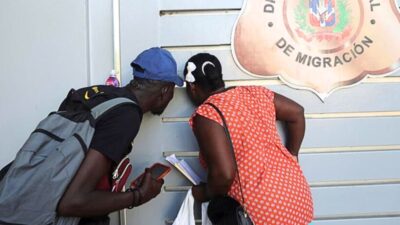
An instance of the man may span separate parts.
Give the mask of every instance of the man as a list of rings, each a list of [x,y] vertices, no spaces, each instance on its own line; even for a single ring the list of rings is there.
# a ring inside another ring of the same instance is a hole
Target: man
[[[96,86],[80,89],[69,95],[60,106],[60,110],[66,110],[76,107],[70,95],[79,96],[85,99],[93,106],[97,105],[111,98],[118,97],[126,97],[137,103],[137,107],[130,105],[123,105],[105,114],[96,124],[94,136],[86,156],[60,201],[57,209],[58,215],[66,217],[73,217],[90,218],[102,216],[121,209],[139,206],[149,201],[160,193],[163,180],[156,180],[151,177],[150,172],[146,170],[144,177],[138,188],[131,192],[114,193],[98,190],[98,185],[103,176],[109,176],[112,170],[131,150],[132,142],[138,133],[143,113],[150,112],[157,115],[162,113],[172,98],[175,85],[183,86],[183,80],[177,75],[176,62],[168,51],[158,48],[151,48],[141,53],[132,63],[134,79],[126,86],[122,88],[118,88],[107,86]],[[92,219],[82,219],[80,224],[89,224]]]

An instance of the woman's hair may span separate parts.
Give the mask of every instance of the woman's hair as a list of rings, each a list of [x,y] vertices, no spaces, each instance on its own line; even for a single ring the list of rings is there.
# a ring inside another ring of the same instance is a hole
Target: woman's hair
[[[213,55],[206,53],[200,53],[193,56],[189,59],[185,65],[184,72],[185,80],[189,82],[200,86],[201,87],[210,91],[214,91],[219,89],[225,87],[225,84],[222,77],[222,69],[221,64],[217,58]]]

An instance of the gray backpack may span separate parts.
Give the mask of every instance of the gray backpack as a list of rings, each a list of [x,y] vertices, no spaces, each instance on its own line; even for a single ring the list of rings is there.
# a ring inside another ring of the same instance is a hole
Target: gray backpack
[[[33,131],[29,138],[17,154],[15,159],[4,177],[0,182],[0,224],[37,225],[75,225],[79,223],[79,218],[63,217],[57,217],[56,211],[57,205],[84,158],[92,139],[95,129],[95,123],[103,114],[112,109],[124,104],[136,104],[128,98],[119,97],[103,102],[92,109],[76,112],[72,112],[62,111],[53,113],[40,122],[35,131]]]

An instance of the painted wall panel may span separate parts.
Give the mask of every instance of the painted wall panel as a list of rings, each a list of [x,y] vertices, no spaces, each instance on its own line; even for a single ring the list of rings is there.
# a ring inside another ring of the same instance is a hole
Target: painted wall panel
[[[89,61],[90,65],[89,69],[90,79],[90,85],[104,84],[104,83],[113,67],[114,67],[113,62],[113,28],[112,1],[108,0],[101,0],[91,1],[87,0],[88,8],[88,27],[87,31],[89,38]],[[120,225],[119,212],[110,213],[110,225]]]
[[[243,0],[220,0],[216,1],[210,0],[194,0],[190,1],[182,0],[161,0],[160,3],[160,9],[163,10],[191,10],[218,9],[229,9],[234,8],[238,9],[242,7],[243,3]]]
[[[239,9],[241,8],[243,4],[243,0],[222,0],[218,1],[208,0],[193,0],[190,2],[183,0],[164,0],[160,1],[160,9],[163,10],[192,10],[219,9]],[[400,0],[394,0],[396,1],[399,6],[400,4]]]
[[[99,1],[95,4],[90,1],[59,1],[39,0],[32,3],[20,0],[3,0],[0,9],[0,31],[1,35],[0,50],[0,79],[1,95],[0,146],[7,149],[0,154],[0,168],[12,159],[17,151],[39,120],[56,108],[69,89],[103,82],[112,66],[112,46],[111,1]],[[188,57],[201,51],[209,51],[221,58],[227,80],[255,80],[237,69],[230,52],[230,38],[232,27],[241,6],[241,0],[225,1],[187,1],[177,0],[140,2],[121,0],[122,76],[124,85],[131,79],[130,61],[141,51],[152,46],[178,46],[171,49],[178,62],[178,67],[181,72]],[[186,123],[163,123],[161,119],[171,117],[187,117],[193,109],[187,99],[183,89],[177,89],[174,100],[162,117],[146,115],[131,157],[134,164],[132,179],[155,161],[165,162],[162,156],[162,151],[181,150],[197,150],[197,145],[189,128]],[[399,150],[394,151],[315,154],[305,154],[301,156],[301,164],[310,182],[399,178],[396,173],[399,169]],[[322,147],[388,145],[398,145],[399,117],[310,119],[303,147]],[[386,83],[368,83],[335,92],[324,104],[310,92],[295,90],[283,85],[271,85],[270,89],[289,96],[304,105],[307,113],[363,112],[374,111],[399,111],[400,99],[398,82]],[[356,213],[379,213],[399,211],[400,184],[345,187],[313,188],[317,216]],[[166,219],[174,218],[184,197],[184,192],[163,192],[159,197],[144,206],[128,211],[128,224],[163,224]],[[355,220],[315,221],[319,225],[376,225],[395,225],[400,223],[399,217]],[[166,180],[166,185],[173,186],[190,184],[175,170]],[[160,16],[160,10],[175,11],[185,11],[164,15]],[[186,159],[200,171],[196,158]],[[118,214],[113,213],[113,224],[118,224]],[[182,48],[182,46],[199,46],[205,47]],[[395,72],[393,76],[399,76],[400,72]]]
[[[36,1],[10,0],[2,0],[0,10],[0,31],[1,35],[0,48],[0,86],[1,90],[0,101],[1,105],[0,110],[0,144],[1,148],[0,163],[0,168],[10,161],[41,119],[45,117],[50,112],[55,110],[66,95],[70,88],[88,85],[87,17],[87,7],[86,2],[77,0],[69,1],[60,1],[40,0]]]
[[[142,1],[120,0],[120,6],[121,22],[120,26],[121,32],[121,66],[122,84],[125,85],[132,79],[132,69],[129,65],[137,55],[144,50],[151,47],[159,46],[159,9],[157,1]]]
[[[231,9],[235,8],[239,9],[241,8],[243,4],[243,0],[221,0],[217,1],[209,0],[193,0],[189,2],[185,0],[161,0],[160,3],[160,9],[163,10],[194,10],[198,9],[202,10],[209,9]],[[399,6],[400,4],[400,0],[394,0],[396,1]]]
[[[312,191],[314,201],[315,213],[316,216],[337,215],[343,214],[364,213],[394,212],[400,212],[400,204],[397,203],[400,201],[400,185],[385,185],[383,186],[365,186],[343,187],[319,188],[314,188]]]
[[[398,134],[400,123],[400,117],[387,118],[362,118],[348,119],[344,118],[338,119],[310,119],[306,121],[307,125],[306,132],[302,146],[303,148],[318,147],[354,146],[363,146],[392,145],[396,145],[400,144]],[[170,151],[183,150],[197,150],[197,144],[188,123],[184,122],[178,122],[176,123],[166,123],[162,125],[163,133],[163,148]],[[281,130],[281,136],[283,133]]]
[[[225,11],[221,10],[216,12],[190,13],[175,13],[163,16],[160,19],[160,44],[165,47],[172,46],[198,46],[213,45],[230,44],[232,31],[237,18],[239,16],[240,10]],[[390,47],[389,43],[385,43],[389,49]]]
[[[121,0],[121,18],[121,54],[122,84],[125,85],[132,79],[132,69],[130,66],[131,61],[141,52],[149,47],[159,46],[159,3],[156,1],[139,1]],[[135,139],[132,153],[130,155],[133,166],[133,171],[129,179],[133,179],[143,172],[146,167],[150,167],[155,162],[165,162],[160,152],[162,132],[160,128],[161,124],[161,117],[146,114],[143,118],[140,131]],[[162,224],[167,213],[171,213],[175,209],[172,205],[179,205],[178,201],[182,201],[184,196],[179,193],[170,197],[162,194],[148,204],[127,211],[127,224],[135,225],[150,224]]]
[[[359,219],[343,220],[339,220],[321,221],[317,221],[313,222],[313,224],[318,225],[393,225],[400,224],[400,218],[379,218],[375,219]]]
[[[192,14],[187,14],[168,16],[162,16],[160,19],[160,45],[164,47],[173,46],[182,46],[205,45],[220,45],[229,44],[234,22],[238,16],[238,12],[217,12],[219,13],[199,14],[200,15]]]
[[[304,107],[306,113],[327,113],[350,112],[369,112],[392,111],[400,111],[400,90],[398,87],[398,83],[378,84],[365,83],[355,87],[338,90],[329,96],[324,102],[320,101],[316,95],[308,91],[292,89],[285,85],[269,85],[267,88],[293,99]],[[175,89],[175,94],[173,99],[163,115],[164,118],[177,117],[188,117],[192,114],[194,107],[186,95],[184,88]],[[390,96],[387,95],[389,91]]]
[[[304,154],[300,156],[300,163],[304,173],[309,182],[328,181],[340,181],[363,180],[372,180],[395,179],[400,180],[400,175],[398,172],[400,168],[399,162],[400,158],[400,149],[395,151],[379,152],[364,152],[360,153],[356,152],[344,153],[318,154]],[[379,163],[381,162],[386,162],[383,164]]]
[[[395,118],[366,118],[344,119],[331,119],[313,120],[307,121],[307,132],[303,142],[303,146],[311,147],[322,146],[326,147],[341,146],[385,145],[394,145],[399,143],[398,135],[400,119],[399,117]]]
[[[225,77],[231,84],[240,85],[249,80],[257,80],[258,85],[266,85],[265,81],[247,75],[237,67],[231,54],[230,47],[232,28],[241,7],[241,1],[196,1],[167,0],[158,2],[158,6],[142,5],[122,0],[122,42],[123,74],[125,82],[130,79],[130,69],[129,64],[134,54],[145,48],[152,46],[162,46],[171,51],[178,63],[178,72],[182,73],[184,64],[189,57],[199,52],[209,52],[216,55],[221,60]],[[399,145],[398,137],[400,118],[396,113],[400,111],[399,82],[395,79],[382,79],[378,81],[369,81],[354,87],[336,91],[323,103],[312,92],[295,90],[279,83],[275,77],[268,85],[270,89],[294,99],[305,107],[306,113],[318,115],[331,113],[330,119],[308,119],[306,136],[303,144],[304,148],[368,147],[373,150],[374,146]],[[134,144],[135,149],[131,156],[135,169],[133,177],[141,172],[143,168],[155,161],[165,161],[162,157],[164,151],[196,151],[198,147],[191,131],[186,122],[172,122],[185,120],[192,112],[194,108],[188,100],[184,89],[178,88],[175,93],[174,99],[161,117],[145,116],[140,133]],[[400,149],[392,149],[392,151],[374,151],[362,152],[301,154],[301,164],[305,174],[312,184],[329,181],[337,182],[350,181],[363,181],[385,179],[399,179],[397,162],[400,156]],[[317,217],[341,214],[383,213],[400,211],[398,201],[400,184],[353,186],[313,187]],[[174,218],[184,197],[184,192],[164,192],[152,202],[128,213],[129,224],[164,224],[164,220],[169,220]],[[315,221],[318,225],[368,224],[394,225],[398,223],[398,218],[355,219]],[[174,170],[165,180],[166,188],[190,184],[181,174]],[[340,118],[340,112],[356,113],[383,112],[393,112],[388,116],[373,113],[366,117],[356,114],[348,118]],[[199,171],[201,171],[196,157],[184,158]],[[150,209],[159,209],[161,216],[147,213]],[[400,71],[391,74],[392,77],[399,77]],[[157,11],[148,7],[158,7]]]
[[[164,159],[162,154],[163,140],[162,142],[163,131],[161,128],[161,122],[160,117],[148,114],[144,116],[140,131],[135,140],[133,150],[130,156],[133,166],[133,171],[129,180],[133,179],[143,172],[146,167],[150,167],[155,162],[160,162],[167,163]],[[163,224],[163,222],[168,215],[174,215],[175,211],[180,205],[185,195],[181,193],[170,195],[165,194],[163,191],[159,196],[147,204],[136,208],[133,210],[128,210],[127,213],[128,224],[134,225],[151,224]]]
[[[89,30],[87,31],[89,34],[89,48],[90,54],[89,58],[90,62],[90,84],[94,85],[97,84],[104,84],[109,74],[113,67],[113,28],[112,1],[108,0],[98,0],[96,1],[88,1],[89,11],[88,19],[89,21]]]
[[[184,47],[166,48],[171,51],[174,57],[178,63],[178,72],[182,75],[186,61],[193,55],[199,52],[206,52],[214,55],[220,59],[223,69],[224,80],[256,80],[260,77],[250,76],[238,67],[235,62],[232,54],[230,45],[224,45],[222,46],[210,46],[188,47]],[[396,71],[386,74],[389,76],[400,76],[400,71]]]
[[[317,218],[318,224],[336,224],[329,220],[323,219],[328,217],[333,218],[339,218],[345,216],[361,216],[370,215],[370,216],[386,214],[393,214],[400,211],[400,205],[396,204],[400,199],[400,185],[386,185],[381,187],[373,186],[334,187],[330,188],[312,188],[313,197],[315,209],[315,217]],[[185,194],[185,192],[169,192],[164,195],[170,200],[170,208],[178,202],[182,201]],[[178,210],[172,210],[164,214],[167,221],[176,216]],[[379,220],[387,221],[388,224],[395,225],[396,219],[390,220],[384,218]],[[342,220],[342,224],[351,224],[350,220]],[[164,204],[161,199],[157,199],[159,204]],[[179,194],[181,199],[177,199]],[[345,221],[349,221],[348,223],[344,223]],[[369,203],[374,202],[374,204]]]
[[[315,187],[328,186],[342,186],[344,181],[347,181],[347,185],[358,183],[365,181],[373,181],[377,183],[390,180],[394,183],[400,183],[400,176],[398,172],[400,170],[400,166],[398,163],[400,159],[400,148],[399,150],[382,152],[364,152],[360,153],[356,152],[342,153],[308,154],[301,154],[300,159],[300,163],[307,180]],[[175,170],[165,179],[165,184],[169,186],[190,185],[190,182],[180,173],[176,170]],[[202,176],[204,180],[206,180],[205,171],[200,165],[197,157],[184,157],[185,161],[195,169],[196,173]],[[385,164],[381,166],[380,162],[385,162]]]
[[[300,162],[304,172],[309,182],[344,181],[380,180],[400,180],[400,176],[397,171],[399,171],[400,167],[397,162],[400,160],[400,149],[396,150],[390,151],[353,152],[341,153],[309,154],[301,153]],[[174,171],[173,175],[167,178],[167,183],[171,185],[181,185],[188,184],[187,180],[180,174],[176,171]],[[195,170],[200,174],[205,171],[199,166],[197,157],[184,159],[192,166],[194,166]],[[171,144],[172,146],[165,149],[166,152],[174,151],[178,150],[185,151],[185,149],[181,149],[177,145]],[[178,132],[169,132],[174,133],[181,139],[189,139]],[[189,150],[196,151],[198,150],[197,144]],[[187,145],[192,144],[195,140],[190,138]],[[176,137],[167,136],[166,139],[172,139]],[[383,164],[380,162],[386,162]]]

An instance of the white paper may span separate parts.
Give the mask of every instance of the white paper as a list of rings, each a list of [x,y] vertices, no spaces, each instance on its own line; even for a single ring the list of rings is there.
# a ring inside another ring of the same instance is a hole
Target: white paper
[[[199,185],[202,180],[201,179],[187,163],[182,159],[181,160],[177,159],[175,154],[169,155],[171,156],[166,157],[166,160],[172,164],[174,166],[186,177],[195,185]]]
[[[195,225],[194,210],[194,199],[192,195],[191,189],[190,189],[187,194],[183,202],[176,218],[174,221],[173,225]]]
[[[209,219],[207,214],[207,210],[209,203],[210,202],[203,202],[201,208],[202,208],[201,212],[202,216],[202,225],[212,225],[211,221]]]

